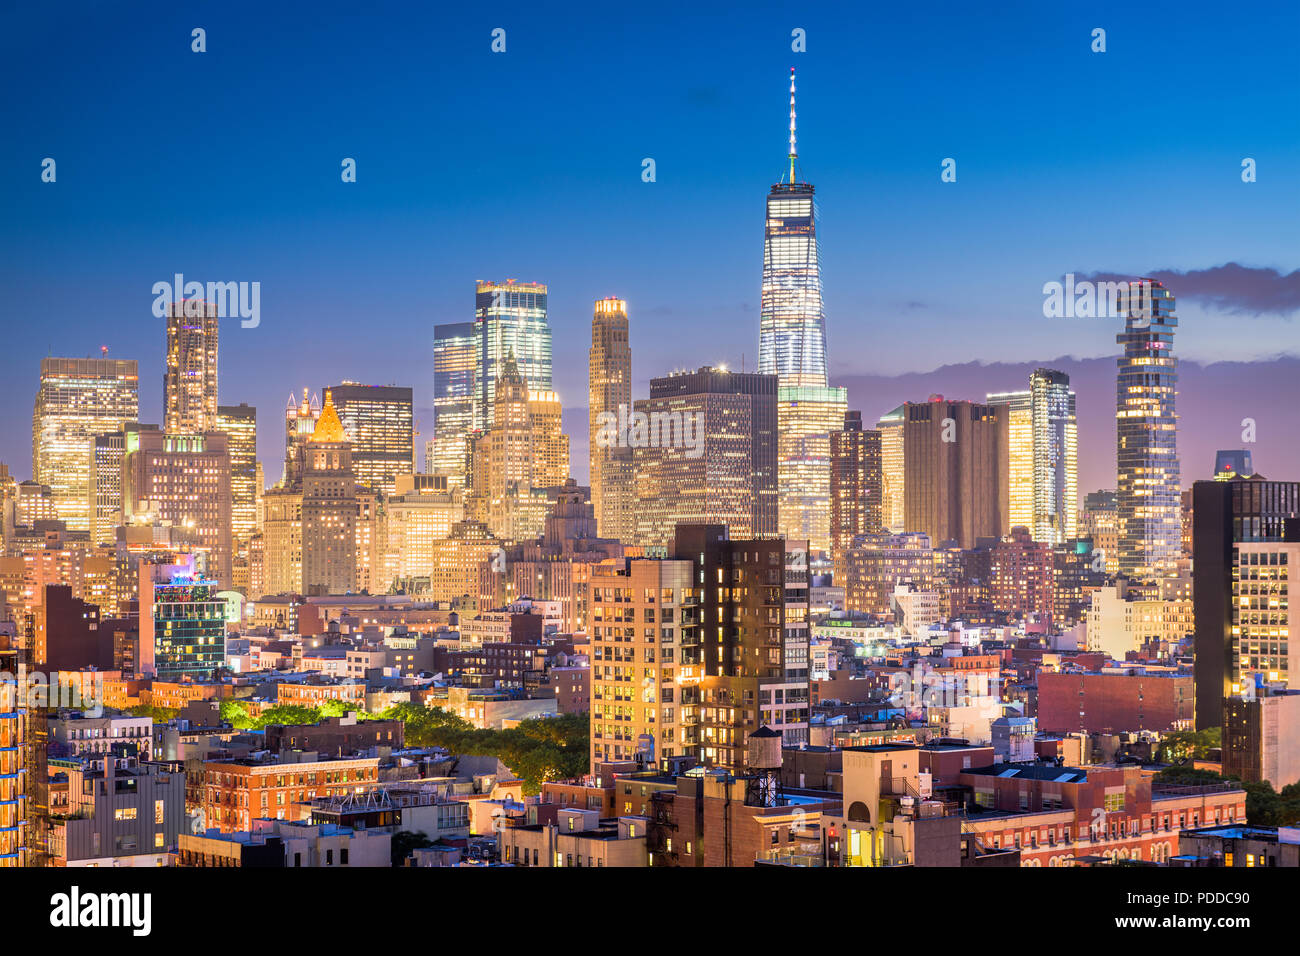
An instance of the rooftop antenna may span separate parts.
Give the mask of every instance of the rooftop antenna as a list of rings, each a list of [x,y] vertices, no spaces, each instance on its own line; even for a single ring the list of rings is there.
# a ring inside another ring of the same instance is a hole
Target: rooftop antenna
[[[792,66],[790,73],[790,111],[789,134],[789,185],[795,185],[795,164],[797,159],[796,138],[795,84],[795,70]]]

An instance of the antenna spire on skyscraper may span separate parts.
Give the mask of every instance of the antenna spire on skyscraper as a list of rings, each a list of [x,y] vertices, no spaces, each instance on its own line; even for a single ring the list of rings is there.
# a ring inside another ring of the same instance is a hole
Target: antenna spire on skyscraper
[[[795,182],[795,165],[797,157],[796,140],[795,82],[795,70],[792,66],[790,73],[790,111],[789,134],[789,161],[790,165],[789,182],[792,186]]]

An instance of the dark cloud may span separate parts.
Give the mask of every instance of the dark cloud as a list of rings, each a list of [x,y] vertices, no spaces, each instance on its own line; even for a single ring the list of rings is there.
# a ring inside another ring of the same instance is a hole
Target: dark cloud
[[[1247,267],[1233,262],[1207,269],[1182,271],[1166,269],[1145,273],[1145,277],[1159,280],[1172,291],[1176,299],[1194,301],[1223,312],[1240,315],[1276,315],[1289,316],[1300,310],[1300,269],[1284,275],[1274,268]],[[1127,280],[1135,277],[1110,273],[1095,273],[1086,277],[1093,281]]]

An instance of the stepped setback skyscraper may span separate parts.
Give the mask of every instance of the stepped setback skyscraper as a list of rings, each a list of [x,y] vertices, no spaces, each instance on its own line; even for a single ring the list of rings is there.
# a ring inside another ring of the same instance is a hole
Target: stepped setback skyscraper
[[[846,389],[828,386],[819,252],[813,185],[797,181],[795,82],[792,68],[790,87],[788,178],[772,186],[767,199],[761,302],[759,372],[778,375],[778,447],[779,526],[789,537],[808,538],[812,550],[826,551],[830,546],[830,433],[841,430],[847,408]]]
[[[1118,533],[1119,571],[1135,580],[1153,580],[1173,570],[1181,553],[1180,477],[1176,445],[1176,361],[1172,349],[1176,321],[1173,295],[1158,281],[1143,278],[1128,284],[1125,329],[1116,338],[1125,351],[1118,359],[1117,396]]]

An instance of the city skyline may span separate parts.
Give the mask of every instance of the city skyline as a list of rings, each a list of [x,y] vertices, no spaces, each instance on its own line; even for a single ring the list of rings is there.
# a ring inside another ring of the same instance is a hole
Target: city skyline
[[[792,64],[799,69],[801,152],[830,219],[820,223],[832,383],[850,385],[849,402],[871,421],[899,403],[926,397],[901,391],[886,407],[868,406],[851,387],[853,376],[920,373],[968,360],[1036,363],[1074,372],[1061,358],[1114,355],[1115,322],[1042,319],[1042,285],[1070,271],[1160,275],[1180,301],[1180,355],[1184,364],[1294,353],[1295,266],[1273,250],[1297,247],[1294,218],[1285,215],[1300,154],[1268,118],[1297,86],[1272,60],[1249,60],[1253,91],[1246,107],[1211,123],[1197,105],[1243,62],[1249,39],[1286,27],[1295,17],[1267,10],[1249,24],[1211,18],[1166,29],[1167,76],[1145,62],[1129,39],[1160,19],[1140,12],[1111,27],[1108,52],[1092,54],[1087,35],[1104,10],[1008,20],[996,43],[1007,76],[1060,61],[1043,90],[1019,91],[1031,123],[988,110],[976,127],[958,109],[978,91],[1011,103],[995,78],[959,93],[951,84],[977,53],[964,48],[974,14],[958,14],[937,25],[923,59],[931,74],[913,91],[872,100],[873,124],[845,124],[872,78],[845,68],[853,49],[832,18],[802,16],[809,53],[792,53],[788,29],[751,19],[728,40],[708,28],[671,35],[689,57],[720,42],[726,70],[689,71],[646,90],[670,31],[649,23],[645,50],[621,51],[627,78],[575,90],[545,81],[528,96],[528,106],[586,96],[596,117],[619,116],[618,103],[649,95],[654,108],[641,120],[575,125],[574,110],[536,127],[529,146],[461,170],[454,199],[416,159],[432,134],[418,132],[395,151],[389,105],[354,135],[319,135],[319,150],[285,134],[303,120],[270,128],[265,108],[250,101],[255,76],[232,81],[222,68],[280,38],[289,25],[274,14],[246,32],[237,13],[211,19],[208,61],[172,60],[161,40],[191,25],[166,10],[132,39],[94,18],[69,30],[95,30],[122,42],[97,46],[33,104],[21,104],[4,189],[12,214],[0,235],[8,252],[3,274],[15,318],[57,308],[66,318],[56,339],[39,320],[12,324],[11,355],[33,368],[42,355],[108,354],[158,368],[163,345],[147,320],[150,284],[179,270],[202,279],[262,282],[264,320],[254,329],[223,319],[221,403],[276,408],[285,390],[328,380],[413,386],[421,446],[431,434],[432,326],[470,320],[469,280],[512,276],[549,285],[556,389],[566,406],[566,432],[581,436],[590,302],[610,294],[627,300],[637,361],[634,394],[645,394],[650,378],[708,362],[757,368],[759,276],[754,230],[763,215],[755,195],[786,172],[784,83]],[[262,151],[237,141],[238,176],[193,153],[164,168],[95,114],[77,141],[40,123],[60,96],[96,99],[89,68],[130,52],[136,42],[154,45],[180,73],[177,88],[146,99],[149,107],[173,116],[171,96],[202,100],[226,120],[246,115]],[[531,70],[560,61],[565,39],[593,50],[593,69],[611,55],[595,32],[517,12],[507,17],[508,51],[491,60],[489,29],[455,16],[440,29],[458,40],[428,66],[430,84],[456,74],[461,93],[439,135],[462,136],[455,118],[482,109],[503,88],[492,69]],[[1081,116],[1090,104],[1117,127],[1140,129],[1122,85],[1141,81],[1160,101],[1164,123],[1205,125],[1193,151],[1142,136],[1072,140],[1071,125],[1041,106],[1064,94]],[[203,194],[214,209],[162,244],[148,225],[160,209],[153,197],[139,209],[91,191],[86,175],[106,163],[137,170],[123,182],[122,196]],[[1168,226],[1157,236],[1110,229],[1109,218],[1140,194],[1147,212]],[[614,217],[636,228],[597,249],[573,222]],[[0,431],[0,459],[26,475],[22,433],[8,420]],[[294,24],[294,42],[316,52],[337,39],[329,26]],[[1174,54],[1212,41],[1221,55],[1197,74]],[[415,347],[335,349],[363,329]],[[1080,424],[1081,492],[1091,487],[1085,455],[1110,440]],[[0,400],[29,402],[33,382],[19,374],[0,383]],[[141,397],[141,420],[161,422],[161,398],[148,376]],[[358,96],[387,92],[388,81],[372,68],[358,76]],[[33,40],[5,70],[40,54],[49,27],[33,25]],[[908,14],[896,13],[871,34],[882,39],[909,28]],[[259,459],[279,460],[275,428],[259,434]],[[273,191],[268,161],[294,174],[294,188]],[[884,43],[874,70],[911,70]],[[56,183],[39,182],[39,159],[62,156]],[[995,202],[1012,178],[1023,204],[1013,211]],[[1064,240],[1055,203],[1063,196],[1076,212]],[[393,38],[365,32],[372,66]],[[356,155],[358,182],[338,181],[339,159]],[[675,225],[683,208],[709,210],[685,232]],[[1260,467],[1290,467],[1280,444],[1263,457]],[[1259,161],[1259,181],[1241,182],[1241,157]],[[957,158],[957,183],[940,182],[940,160]],[[701,359],[687,362],[674,352],[684,334]],[[991,379],[961,398],[1020,385]],[[569,211],[561,213],[549,182],[563,182]],[[656,182],[641,182],[643,157],[656,159]],[[945,120],[943,134],[920,127],[927,115]],[[572,451],[579,478],[586,460],[579,440]],[[1195,230],[1183,195],[1198,195]],[[455,243],[445,245],[438,223],[455,226]],[[100,305],[89,315],[72,303],[91,297]],[[29,171],[18,162],[24,147],[34,150]],[[633,25],[613,20],[607,38]],[[907,106],[930,111],[904,122]],[[489,129],[489,145],[512,142]],[[302,321],[320,332],[304,341]]]

